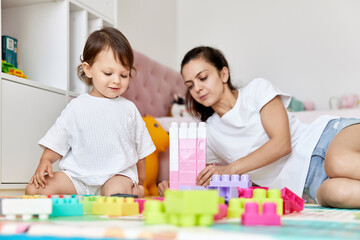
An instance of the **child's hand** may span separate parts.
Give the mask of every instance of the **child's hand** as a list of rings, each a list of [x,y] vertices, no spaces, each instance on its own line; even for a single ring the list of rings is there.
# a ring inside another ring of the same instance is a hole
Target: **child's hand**
[[[48,177],[53,177],[53,171],[52,164],[50,160],[42,159],[39,164],[39,165],[36,170],[30,181],[30,184],[34,184],[36,188],[39,188],[40,186],[44,189],[47,183],[45,176],[45,172],[46,173],[50,176]]]
[[[160,197],[164,197],[164,194],[165,190],[169,188],[169,181],[164,180],[158,184],[158,189],[159,195]]]

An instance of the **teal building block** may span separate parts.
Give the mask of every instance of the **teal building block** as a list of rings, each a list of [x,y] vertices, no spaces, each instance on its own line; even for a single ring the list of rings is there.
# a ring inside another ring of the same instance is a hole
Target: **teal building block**
[[[52,198],[53,205],[53,209],[52,213],[49,217],[69,216],[82,216],[83,214],[83,204],[78,202],[80,201],[76,198]]]

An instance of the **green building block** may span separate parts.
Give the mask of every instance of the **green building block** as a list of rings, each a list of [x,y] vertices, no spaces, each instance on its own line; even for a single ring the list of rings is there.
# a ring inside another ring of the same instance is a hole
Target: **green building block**
[[[166,190],[164,203],[165,207],[165,211],[168,220],[170,224],[182,226],[196,226],[194,225],[206,226],[211,225],[213,222],[214,215],[218,213],[218,207],[219,199],[217,190],[190,190],[188,191]]]
[[[97,198],[101,197],[99,196],[84,196],[82,200],[83,208],[83,212],[86,213],[91,213],[92,211],[92,204],[96,202]]]
[[[272,202],[276,204],[277,206],[277,214],[281,216],[283,215],[283,200],[281,197],[281,191],[277,189],[270,189],[267,191],[264,189],[254,189],[253,192],[253,197],[252,199],[259,203],[259,212],[262,213],[262,205],[266,202]]]
[[[165,213],[164,203],[158,200],[146,200],[145,205],[145,210],[143,211],[143,215],[145,218],[145,223],[148,224],[163,224],[167,222],[167,221]]]

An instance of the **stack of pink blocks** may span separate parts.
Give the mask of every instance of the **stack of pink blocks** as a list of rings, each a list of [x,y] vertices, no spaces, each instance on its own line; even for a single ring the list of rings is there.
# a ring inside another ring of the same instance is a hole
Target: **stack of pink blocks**
[[[198,174],[206,165],[206,122],[201,122],[198,124],[194,122],[189,123],[189,125],[185,122],[180,123],[180,129],[177,122],[172,122],[169,129],[170,145],[170,189],[179,189],[180,186],[196,186],[196,178]]]

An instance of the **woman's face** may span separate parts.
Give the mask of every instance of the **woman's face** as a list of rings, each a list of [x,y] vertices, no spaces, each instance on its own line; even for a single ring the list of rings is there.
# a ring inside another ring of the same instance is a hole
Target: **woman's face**
[[[182,67],[182,74],[185,84],[194,100],[203,105],[207,107],[210,107],[214,105],[220,100],[222,95],[224,91],[224,84],[226,84],[228,79],[228,69],[225,67],[219,72],[215,67],[206,61],[202,58],[198,58],[190,61]]]

